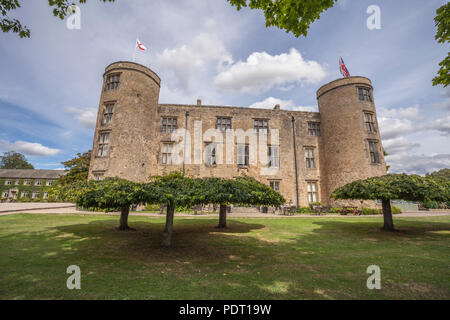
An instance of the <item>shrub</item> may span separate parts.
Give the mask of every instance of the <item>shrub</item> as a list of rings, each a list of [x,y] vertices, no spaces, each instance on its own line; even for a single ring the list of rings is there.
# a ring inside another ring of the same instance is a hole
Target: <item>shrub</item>
[[[439,207],[437,202],[435,201],[425,201],[423,204],[424,207],[430,209],[438,209]]]
[[[314,209],[313,211],[310,207],[299,207],[298,209],[297,207],[296,213],[303,214],[305,214],[314,213]]]
[[[362,215],[375,215],[382,214],[382,210],[380,209],[367,208],[363,208],[362,211]]]
[[[398,207],[392,206],[391,209],[392,214],[400,214],[402,213],[402,209]]]
[[[334,207],[330,209],[327,211],[330,213],[335,213],[339,214],[341,212],[341,208]]]

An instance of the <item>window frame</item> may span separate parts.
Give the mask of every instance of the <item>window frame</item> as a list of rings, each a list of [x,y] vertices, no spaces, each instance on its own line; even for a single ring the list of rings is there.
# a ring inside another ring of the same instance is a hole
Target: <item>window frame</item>
[[[308,203],[320,202],[319,201],[319,194],[318,181],[306,181],[307,183],[307,195]]]
[[[319,121],[307,121],[308,135],[311,136],[321,136],[321,130],[320,126],[321,122]]]
[[[225,132],[232,129],[232,117],[221,116],[217,116],[216,118],[216,122],[215,127],[216,129],[222,132]],[[225,120],[225,124],[224,122]]]
[[[253,118],[253,128],[256,133],[267,134],[265,135],[269,134],[270,119],[262,118]]]
[[[268,148],[268,156],[269,160],[268,165],[269,168],[279,168],[280,166],[280,160],[279,153],[280,155],[279,149],[279,145],[269,145]],[[275,155],[272,153],[272,149],[276,150]],[[272,164],[275,162],[275,165]]]
[[[99,157],[105,157],[109,156],[110,147],[109,149],[110,135],[111,131],[101,131],[99,132],[98,141],[98,146],[96,156]],[[104,136],[108,138],[105,140]],[[106,150],[105,148],[106,146]]]
[[[106,76],[105,83],[105,88],[104,90],[105,92],[118,89],[120,84],[121,73],[111,73]]]
[[[240,143],[242,144],[237,144],[237,163],[238,167],[248,167],[249,165],[249,144],[244,144]],[[241,151],[243,147],[244,151],[244,155],[240,154],[240,149]],[[244,163],[241,163],[240,160],[244,159]]]
[[[378,140],[373,140],[369,139],[367,140],[368,144],[369,148],[368,147],[369,152],[369,156],[371,164],[379,164],[381,163],[380,152],[378,147],[379,145]],[[375,145],[375,148],[372,147]]]
[[[375,114],[373,112],[367,111],[363,111],[364,122],[365,126],[366,132],[371,133],[375,133],[377,132],[376,127],[376,123],[374,119],[375,118]],[[367,118],[371,117],[370,118],[370,119]]]
[[[164,133],[170,134],[174,132],[178,129],[178,117],[172,116],[162,116],[161,119],[161,132]],[[170,121],[171,123],[168,122]]]
[[[360,86],[358,87],[357,88],[357,92],[359,100],[359,101],[364,102],[362,101],[369,102],[373,102],[372,95],[372,90],[370,87],[366,87]]]
[[[305,165],[307,169],[316,169],[315,160],[315,147],[304,147],[305,155]]]
[[[269,180],[269,185],[271,189],[272,187],[272,190],[279,192],[280,190],[280,180]]]
[[[163,142],[161,148],[161,163],[164,165],[171,165],[173,164],[172,160],[173,150],[173,142]],[[167,149],[164,148],[167,147]],[[169,147],[170,145],[170,149]]]
[[[112,121],[116,105],[116,103],[114,102],[109,102],[104,104],[104,108],[101,123],[101,125],[107,125],[112,123]]]

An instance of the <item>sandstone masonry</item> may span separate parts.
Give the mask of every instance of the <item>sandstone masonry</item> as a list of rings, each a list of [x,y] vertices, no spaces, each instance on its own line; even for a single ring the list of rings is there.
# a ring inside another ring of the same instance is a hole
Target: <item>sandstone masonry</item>
[[[335,80],[321,87],[317,92],[319,112],[304,112],[283,110],[277,105],[273,110],[223,106],[204,106],[199,100],[196,105],[159,104],[160,78],[148,68],[132,62],[117,62],[106,67],[95,132],[89,179],[97,179],[116,176],[138,182],[148,181],[149,177],[184,168],[187,175],[199,177],[219,177],[230,178],[241,175],[248,175],[279,190],[291,205],[304,206],[317,201],[330,205],[335,204],[329,198],[330,193],[336,188],[354,180],[386,174],[386,170],[373,96],[373,88],[369,79],[357,76]],[[252,149],[248,147],[249,141],[239,145],[237,140],[232,142],[233,154],[232,163],[227,163],[224,150],[220,165],[218,144],[226,145],[217,137],[208,135],[207,130],[212,128],[224,129],[218,133],[226,137],[226,129],[249,131],[254,130],[266,135],[272,167],[276,166],[277,172],[268,174],[261,169],[270,165],[265,163],[250,163]],[[191,152],[186,154],[184,163],[171,164],[175,142],[172,135],[173,129],[188,129],[191,139],[187,139]],[[202,163],[196,163],[193,154],[198,145],[194,145],[195,127],[201,121],[202,142],[201,140]],[[272,145],[271,137],[278,130],[278,143]]]

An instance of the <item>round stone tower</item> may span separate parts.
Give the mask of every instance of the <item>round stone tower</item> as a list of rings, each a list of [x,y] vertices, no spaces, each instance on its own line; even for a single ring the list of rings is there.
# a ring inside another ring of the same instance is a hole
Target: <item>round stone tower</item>
[[[89,179],[100,179],[104,177],[119,177],[138,182],[146,181],[151,174],[151,170],[156,164],[156,148],[154,139],[157,128],[157,114],[160,86],[160,79],[157,74],[148,68],[139,64],[131,62],[115,62],[106,67],[103,77],[103,84],[98,113],[89,174]]]
[[[322,86],[317,92],[318,105],[321,119],[321,128],[322,142],[320,149],[322,160],[321,166],[322,186],[322,201],[329,204],[341,204],[357,205],[359,201],[355,202],[341,201],[337,203],[329,198],[330,194],[337,188],[355,180],[386,174],[386,169],[373,95],[373,88],[370,80],[364,77],[354,76],[336,80]]]

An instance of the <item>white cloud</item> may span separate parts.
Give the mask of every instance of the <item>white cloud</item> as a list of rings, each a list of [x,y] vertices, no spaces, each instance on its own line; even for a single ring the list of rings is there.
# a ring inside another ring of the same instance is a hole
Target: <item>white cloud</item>
[[[41,145],[43,144],[23,141],[18,141],[11,143],[5,140],[0,140],[0,148],[7,150],[11,150],[22,153],[26,155],[47,156],[53,156],[59,153],[61,151],[58,149],[51,148]]]
[[[217,61],[217,70],[221,70],[226,66],[233,62],[231,55],[226,49],[224,44],[216,33],[211,31],[201,32],[201,33],[194,37],[189,45],[183,45],[177,48],[171,49],[165,49],[157,58],[157,62],[160,67],[168,70],[174,73],[180,85],[184,90],[189,91],[189,81],[194,74],[205,69],[208,62]],[[206,27],[209,28],[215,23],[209,18],[206,23]]]
[[[407,140],[406,138],[402,137],[396,137],[398,138],[390,139],[383,141],[383,147],[389,155],[393,155],[397,154],[411,151],[413,148],[418,147],[421,145],[417,143],[412,143]]]
[[[399,117],[409,119],[416,119],[420,118],[419,115],[419,107],[420,106],[416,105],[415,106],[407,108],[397,108],[389,109],[381,107],[382,108],[378,108],[378,112],[382,117],[393,118],[397,118]]]
[[[301,111],[305,111],[318,112],[317,107],[313,106],[296,106],[293,102],[292,100],[284,100],[272,97],[269,97],[262,101],[256,102],[250,105],[249,108],[269,109],[273,109],[275,105],[279,104],[281,108],[281,109],[286,110]]]
[[[250,55],[245,62],[239,61],[227,68],[216,76],[214,83],[219,90],[226,91],[235,91],[256,94],[267,91],[275,87],[289,88],[289,85],[301,83],[319,83],[326,75],[323,65],[322,67],[317,61],[306,61],[296,49],[292,48],[289,52],[273,56],[265,52],[255,52]]]
[[[412,155],[405,152],[399,154],[386,157],[387,164],[391,166],[389,170],[390,173],[397,173],[420,174],[431,173],[431,172],[450,167],[450,154],[440,154],[427,156],[425,155]]]
[[[84,127],[88,129],[94,129],[96,125],[97,111],[95,108],[82,109],[71,107],[67,107],[66,110],[67,111],[71,113],[75,114],[75,119]]]
[[[447,117],[437,119],[435,120],[430,124],[426,127],[432,130],[436,130],[440,131],[443,135],[450,135],[450,115],[445,116]]]

